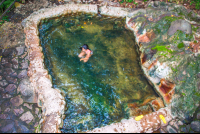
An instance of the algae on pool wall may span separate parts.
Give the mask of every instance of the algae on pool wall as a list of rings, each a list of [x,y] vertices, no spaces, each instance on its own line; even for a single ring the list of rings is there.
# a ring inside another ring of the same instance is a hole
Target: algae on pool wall
[[[45,63],[48,70],[52,77],[53,86],[65,92],[67,105],[63,127],[60,131],[65,132],[79,132],[89,130],[109,124],[113,122],[117,122],[124,118],[129,118],[129,111],[128,104],[135,103],[142,104],[145,99],[158,97],[155,93],[144,76],[139,64],[139,57],[135,49],[133,32],[124,29],[125,20],[121,18],[115,18],[99,17],[95,15],[87,14],[80,14],[79,16],[74,15],[57,19],[44,20],[39,27],[41,45],[42,45],[45,58]],[[87,63],[81,62],[77,55],[80,53],[79,46],[80,48],[83,44],[87,44],[94,53]]]

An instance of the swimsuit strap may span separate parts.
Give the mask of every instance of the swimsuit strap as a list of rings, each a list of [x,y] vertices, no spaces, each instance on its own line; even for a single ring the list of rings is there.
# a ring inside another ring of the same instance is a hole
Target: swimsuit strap
[[[89,50],[91,53],[91,51],[89,48],[86,52],[87,54]]]

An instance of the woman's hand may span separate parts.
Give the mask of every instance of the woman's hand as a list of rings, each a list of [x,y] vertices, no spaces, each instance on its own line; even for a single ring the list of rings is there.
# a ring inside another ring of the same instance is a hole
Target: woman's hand
[[[81,58],[80,61],[84,60],[82,61],[86,62],[90,59],[86,58]]]

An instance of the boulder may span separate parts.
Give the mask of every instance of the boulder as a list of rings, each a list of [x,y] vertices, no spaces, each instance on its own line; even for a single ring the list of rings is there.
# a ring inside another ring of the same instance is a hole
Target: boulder
[[[192,32],[192,27],[190,23],[184,20],[180,19],[172,22],[170,27],[168,31],[168,35],[170,35],[170,36],[174,34],[177,30],[180,30],[186,33],[187,34],[191,34]]]
[[[28,78],[24,78],[26,79],[23,79],[20,83],[18,87],[17,92],[20,92],[22,95],[22,99],[23,97],[24,102],[33,103],[37,103],[37,94],[36,94],[34,89],[30,84],[30,80]]]

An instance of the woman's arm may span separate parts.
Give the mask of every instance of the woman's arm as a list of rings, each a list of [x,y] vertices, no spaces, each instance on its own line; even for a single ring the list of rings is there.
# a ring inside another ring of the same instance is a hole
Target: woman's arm
[[[87,62],[89,59],[91,55],[91,52],[89,52],[86,56],[85,58],[81,58],[80,61],[84,60],[82,61]]]

